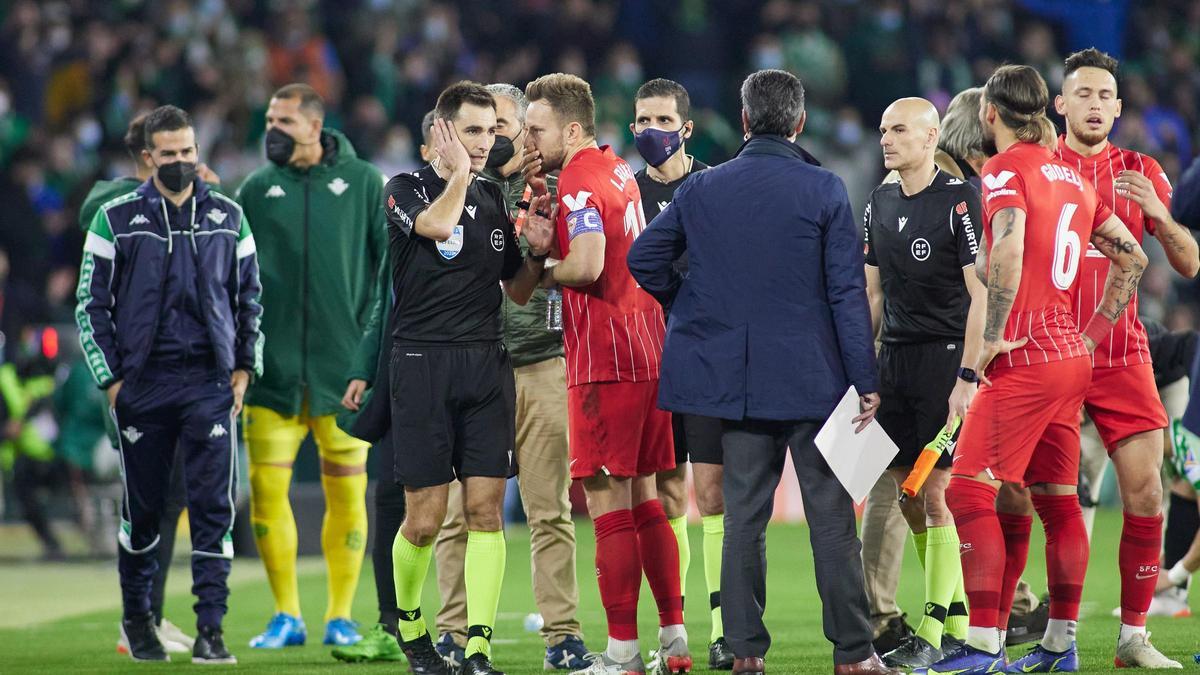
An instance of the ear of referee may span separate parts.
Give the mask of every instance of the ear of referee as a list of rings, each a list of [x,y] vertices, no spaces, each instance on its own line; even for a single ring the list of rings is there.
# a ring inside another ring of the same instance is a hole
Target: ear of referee
[[[785,71],[765,70],[751,74],[742,85],[742,121],[749,138],[732,161],[692,175],[636,241],[627,258],[630,271],[644,289],[657,297],[675,295],[664,348],[659,404],[668,411],[722,418],[725,466],[724,483],[726,514],[721,585],[726,637],[737,658],[736,672],[761,672],[771,638],[761,618],[766,602],[765,531],[787,448],[791,447],[811,534],[817,585],[821,592],[825,635],[834,645],[835,674],[888,672],[873,652],[853,503],[813,444],[816,433],[851,383],[862,394],[863,420],[870,420],[878,403],[877,380],[860,242],[843,181],[825,169],[793,142],[804,126],[803,87],[798,79]],[[690,265],[685,279],[671,266],[686,250]]]

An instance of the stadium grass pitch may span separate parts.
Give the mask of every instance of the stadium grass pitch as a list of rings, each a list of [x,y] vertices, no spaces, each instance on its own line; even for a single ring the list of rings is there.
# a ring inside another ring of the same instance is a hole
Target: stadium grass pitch
[[[107,573],[97,574],[94,563],[79,575],[91,575],[97,584],[111,584],[93,592],[114,598],[111,608],[101,611],[91,608],[72,616],[0,630],[0,672],[161,673],[193,668],[188,657],[169,664],[136,664],[115,651],[119,613],[115,603],[117,582],[114,563]],[[263,629],[272,609],[270,593],[258,559],[246,558],[234,561],[237,572],[225,625],[226,641],[239,660],[239,672],[269,673],[288,672],[306,673],[381,670],[408,672],[404,663],[350,665],[336,662],[322,644],[325,582],[319,563],[306,559],[300,578],[302,606],[310,634],[307,646],[276,651],[251,650],[246,641]],[[768,532],[769,569],[767,622],[774,640],[766,662],[772,673],[831,673],[831,648],[822,633],[819,596],[815,585],[806,527],[774,524]],[[1120,586],[1116,562],[1121,523],[1117,510],[1101,510],[1097,515],[1091,562],[1085,586],[1079,645],[1083,672],[1110,672],[1118,621],[1109,612],[1117,605]],[[529,531],[523,526],[509,528],[507,571],[493,648],[495,664],[513,675],[541,673],[543,646],[538,634],[524,631],[524,616],[537,611],[530,586]],[[0,582],[20,581],[18,602],[6,602],[2,613],[32,611],[49,603],[61,607],[77,601],[50,579],[61,578],[63,566],[30,566],[17,573],[0,566]],[[604,619],[592,564],[594,546],[590,524],[577,523],[581,621],[589,649],[602,649],[605,643]],[[709,621],[702,567],[701,532],[698,526],[691,529],[693,552],[685,614],[697,672],[706,670]],[[1192,654],[1200,650],[1200,617],[1181,619],[1151,618],[1149,626],[1154,642],[1164,653],[1195,670]],[[915,554],[906,553],[899,600],[915,624],[923,605],[921,576]],[[378,616],[368,555],[354,608],[355,618],[367,629]],[[1038,590],[1046,586],[1042,531],[1035,525],[1026,579]],[[656,616],[650,590],[644,587],[639,608],[643,651],[652,647],[656,633]],[[181,591],[168,594],[166,616],[192,633],[191,596]],[[424,594],[424,613],[433,618],[439,601],[432,572]],[[178,590],[189,575],[185,561],[178,559],[172,571]],[[1010,657],[1025,653],[1024,646],[1010,650]]]

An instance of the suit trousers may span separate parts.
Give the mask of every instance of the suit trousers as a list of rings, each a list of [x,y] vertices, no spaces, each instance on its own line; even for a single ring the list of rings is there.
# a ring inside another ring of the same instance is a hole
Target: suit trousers
[[[815,583],[822,601],[824,635],[833,645],[834,664],[848,664],[863,661],[873,655],[872,636],[864,584],[860,541],[857,537],[854,504],[813,443],[821,423],[817,422],[726,421],[723,427],[725,527],[721,582],[725,637],[738,658],[764,657],[772,641],[763,620],[766,601],[766,531],[789,446],[800,487],[815,565]]]

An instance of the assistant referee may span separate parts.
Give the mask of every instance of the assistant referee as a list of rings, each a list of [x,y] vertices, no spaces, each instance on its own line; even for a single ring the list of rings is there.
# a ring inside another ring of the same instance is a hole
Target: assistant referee
[[[506,479],[515,473],[515,383],[510,358],[501,340],[501,287],[518,304],[527,302],[542,274],[553,235],[544,197],[534,201],[533,212],[523,231],[531,253],[523,258],[501,188],[477,179],[495,140],[497,121],[495,99],[482,85],[459,81],[439,95],[433,132],[436,160],[414,173],[394,176],[385,189],[395,303],[390,368],[392,439],[395,454],[394,481],[404,485],[408,512],[392,548],[401,645],[414,672],[439,674],[451,672],[434,647],[420,610],[420,599],[437,535],[446,515],[449,484],[457,478],[461,483],[468,533],[464,569],[467,598],[467,646],[461,673],[497,675],[490,661],[490,646],[506,559],[501,511]]]
[[[906,480],[924,445],[956,417],[963,417],[976,388],[977,375],[962,364],[973,364],[979,351],[986,291],[973,269],[978,246],[975,224],[980,218],[980,195],[970,184],[941,170],[934,162],[940,125],[935,107],[923,98],[896,100],[883,114],[880,129],[885,168],[899,172],[900,182],[882,184],[872,194],[864,215],[867,289],[874,329],[883,341],[879,356],[881,404],[877,419],[900,449],[889,468],[899,484]],[[965,637],[966,617],[956,530],[944,497],[952,457],[944,452],[916,498],[901,505],[926,571],[925,615],[916,632],[883,657],[886,665],[908,669],[924,667],[940,660],[943,650]],[[964,335],[974,336],[967,344]]]

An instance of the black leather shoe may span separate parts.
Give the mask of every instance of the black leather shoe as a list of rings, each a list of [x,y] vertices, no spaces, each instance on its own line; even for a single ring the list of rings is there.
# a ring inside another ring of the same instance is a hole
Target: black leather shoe
[[[919,636],[913,635],[902,642],[900,646],[884,655],[881,660],[888,667],[909,670],[920,668],[925,668],[941,660],[943,656],[941,650]]]
[[[123,619],[121,625],[121,629],[128,644],[130,657],[135,661],[170,661],[169,657],[166,652],[157,633],[154,615],[150,612],[146,614]]]
[[[900,616],[889,619],[884,629],[872,642],[875,652],[880,655],[885,654],[899,647],[903,641],[914,634],[912,628],[906,623],[906,613]]]
[[[505,675],[502,671],[496,670],[492,665],[488,657],[480,651],[466,658],[462,666],[461,671],[461,675]]]
[[[1005,641],[1006,646],[1011,646],[1039,641],[1044,636],[1048,623],[1049,604],[1044,601],[1027,614],[1022,615],[1010,614]]]
[[[713,670],[732,670],[735,659],[735,655],[723,637],[720,637],[709,645],[709,668]]]
[[[412,641],[401,642],[401,647],[414,675],[454,675],[454,673],[443,658],[435,649],[430,637],[427,633]]]
[[[199,629],[193,647],[192,664],[236,664],[237,660],[227,649],[223,640],[223,635],[220,628],[206,626]]]

